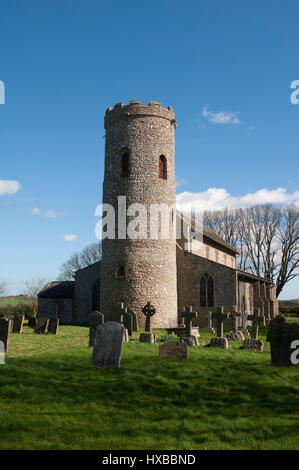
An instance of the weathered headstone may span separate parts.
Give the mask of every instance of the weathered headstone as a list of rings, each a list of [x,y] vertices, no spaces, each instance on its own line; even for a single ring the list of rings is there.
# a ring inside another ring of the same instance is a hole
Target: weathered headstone
[[[128,309],[128,313],[132,316],[133,325],[132,329],[134,330],[132,331],[138,331],[138,318],[137,316],[132,310]]]
[[[198,332],[198,329],[192,328],[192,319],[197,317],[197,312],[193,312],[192,310],[192,306],[186,306],[186,308],[182,309],[181,312],[181,318],[184,319],[185,323],[185,328],[186,332],[184,337],[183,335],[180,339],[183,343],[185,343],[190,346],[199,346],[198,339],[200,336]]]
[[[270,322],[268,330],[267,341],[270,341],[271,351],[271,359],[272,365],[279,366],[284,366],[299,365],[298,361],[299,355],[298,351],[299,347],[299,323],[288,323],[284,317],[280,316],[277,316]]]
[[[258,337],[258,329],[259,325],[264,325],[265,323],[265,317],[264,315],[260,315],[260,309],[256,308],[254,310],[254,314],[252,315],[248,315],[248,320],[253,322],[252,323],[252,333],[251,338],[246,338],[243,344],[243,349],[262,352],[264,349],[264,345],[263,341],[259,340]]]
[[[223,337],[223,324],[224,320],[229,318],[229,314],[225,314],[224,311],[224,307],[218,307],[216,313],[212,313],[212,318],[217,320],[217,325],[217,333],[216,331],[217,336],[213,338],[211,338],[211,342],[206,346],[210,347],[217,347],[225,349],[228,349],[229,347],[228,339]]]
[[[241,316],[239,312],[237,311],[237,307],[233,306],[231,311],[230,318],[232,321],[232,330],[228,332],[226,336],[229,342],[230,341],[244,341],[244,336],[242,332],[238,330],[237,319]]]
[[[18,314],[14,316],[13,330],[11,330],[15,333],[19,333],[21,334],[23,330],[24,318],[25,318],[24,315],[20,314]]]
[[[30,317],[28,320],[28,327],[32,328],[34,329],[36,325],[36,317]]]
[[[242,316],[242,327],[241,332],[243,333],[244,337],[249,336],[249,332],[247,328],[248,317],[248,313],[246,312],[244,312]]]
[[[59,318],[55,317],[50,319],[49,318],[48,331],[48,332],[53,334],[56,335],[58,334],[59,322]]]
[[[206,328],[206,332],[211,333],[215,333],[215,330],[213,326],[212,317],[213,319],[212,314],[212,312],[208,312],[208,315],[207,313],[206,317],[208,320],[208,327]]]
[[[93,347],[94,345],[95,338],[96,332],[98,326],[104,324],[104,315],[97,311],[95,311],[90,314],[89,319],[89,327],[90,325],[89,334],[89,347]]]
[[[115,322],[107,322],[97,327],[92,358],[92,364],[96,366],[112,368],[119,368],[120,364],[122,349],[123,337],[125,328],[121,323]]]
[[[48,326],[49,320],[50,319],[41,317],[42,318],[37,318],[36,323],[36,325],[34,329],[34,333],[39,334],[43,334],[47,333],[48,329]]]
[[[146,317],[146,319],[145,332],[140,334],[139,341],[142,342],[155,343],[156,341],[156,337],[151,328],[151,318],[156,312],[156,310],[150,302],[146,302],[148,303],[143,307],[142,312]]]
[[[188,352],[188,348],[186,343],[175,341],[172,341],[164,343],[163,344],[159,346],[159,357],[163,359],[183,360],[187,359]]]
[[[128,336],[132,336],[133,328],[133,316],[129,312],[127,308],[125,308],[123,303],[121,303],[121,322],[124,326],[128,333]]]
[[[13,321],[4,318],[0,318],[0,341],[2,341],[4,345],[4,352],[8,352],[9,350],[9,344],[11,329],[11,322]]]

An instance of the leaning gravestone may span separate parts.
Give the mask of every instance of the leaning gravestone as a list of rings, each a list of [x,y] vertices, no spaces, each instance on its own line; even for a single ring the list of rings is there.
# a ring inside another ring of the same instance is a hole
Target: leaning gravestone
[[[298,351],[299,345],[299,323],[287,323],[285,318],[281,316],[277,316],[270,322],[267,337],[267,341],[270,341],[271,349],[271,357],[272,365],[279,366],[285,366],[298,365],[298,353],[296,353],[296,348]]]
[[[15,333],[22,333],[23,329],[24,319],[25,318],[24,315],[20,314],[18,314],[14,316],[13,330],[11,330]]]
[[[34,331],[34,333],[40,334],[44,334],[47,333],[48,329],[49,319],[47,318],[37,318],[36,325]]]
[[[184,360],[188,359],[187,358],[188,350],[187,344],[182,342],[175,341],[171,341],[163,344],[159,346],[159,357],[163,359]]]
[[[92,358],[92,364],[96,366],[106,367],[111,368],[119,368],[120,364],[122,349],[123,337],[125,328],[121,323],[115,322],[108,322],[97,327]]]
[[[97,311],[95,311],[90,314],[89,319],[90,330],[89,331],[89,347],[93,347],[94,345],[95,338],[96,332],[98,326],[103,324],[104,322],[104,315]]]
[[[8,352],[9,348],[9,344],[11,329],[11,325],[12,321],[4,318],[0,318],[0,340],[4,345],[4,352]]]
[[[48,328],[48,332],[53,334],[56,335],[58,334],[59,320],[59,318],[54,318],[56,317],[49,319]]]
[[[34,329],[36,325],[36,317],[30,317],[28,320],[28,327],[32,328]]]

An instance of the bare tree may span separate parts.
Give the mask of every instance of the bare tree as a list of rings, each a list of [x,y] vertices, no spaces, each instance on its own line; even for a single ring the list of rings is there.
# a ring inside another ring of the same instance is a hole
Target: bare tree
[[[276,285],[278,297],[287,283],[299,275],[299,208],[295,206],[278,207],[270,205],[259,205],[244,209],[227,209],[220,211],[209,212],[204,215],[204,223],[215,230],[222,238],[239,250],[238,264],[240,269],[247,270],[258,276],[272,280]]]
[[[46,279],[42,278],[33,278],[24,282],[24,291],[27,296],[32,298],[36,298],[38,296],[37,295],[46,284],[48,282]]]
[[[7,290],[7,283],[5,282],[0,282],[0,296],[4,296]]]
[[[76,271],[83,268],[95,263],[102,259],[102,247],[101,242],[97,242],[89,245],[80,252],[81,253],[76,252],[64,263],[63,263],[59,269],[59,278],[63,280],[74,280]]]

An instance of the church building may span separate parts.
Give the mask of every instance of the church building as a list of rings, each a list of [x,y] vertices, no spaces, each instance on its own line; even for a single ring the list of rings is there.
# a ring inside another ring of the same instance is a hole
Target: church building
[[[102,260],[76,272],[74,285],[72,323],[87,323],[91,312],[97,310],[104,314],[106,321],[120,321],[120,302],[136,313],[140,327],[144,326],[145,319],[140,310],[149,300],[157,310],[153,318],[153,328],[177,328],[181,308],[190,304],[198,314],[193,324],[207,327],[207,312],[216,311],[217,306],[223,306],[226,313],[230,312],[233,306],[237,306],[241,314],[252,314],[255,307],[259,308],[269,320],[278,314],[275,286],[271,281],[237,269],[237,250],[226,242],[211,229],[203,226],[200,235],[200,241],[184,236],[170,236],[166,239],[162,235],[162,216],[152,220],[153,208],[165,206],[171,208],[168,222],[169,234],[174,234],[181,222],[189,227],[189,234],[196,231],[194,218],[186,219],[175,208],[175,140],[176,118],[172,107],[163,108],[159,102],[151,101],[146,105],[134,100],[127,105],[120,103],[107,110],[105,116],[106,139],[105,146],[105,170],[103,186],[103,205],[113,207],[116,222],[113,237],[106,236],[104,228],[102,244]],[[146,223],[141,237],[128,237],[127,230],[137,211],[146,213]],[[44,316],[45,300],[39,307],[38,316]],[[119,206],[120,197],[125,198],[125,206]],[[125,230],[119,221],[126,221]]]

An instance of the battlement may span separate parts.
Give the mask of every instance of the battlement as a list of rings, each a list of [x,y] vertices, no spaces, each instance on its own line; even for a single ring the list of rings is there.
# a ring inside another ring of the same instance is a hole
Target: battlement
[[[168,106],[168,108],[162,107],[161,103],[156,101],[151,101],[147,104],[141,104],[139,100],[131,100],[127,106],[123,102],[115,104],[114,108],[109,107],[106,111],[104,120],[105,122],[105,128],[114,122],[120,119],[132,117],[137,116],[144,116],[157,117],[165,119],[169,121],[176,127],[176,120],[175,113],[172,107]]]

